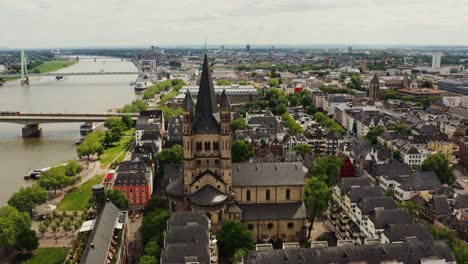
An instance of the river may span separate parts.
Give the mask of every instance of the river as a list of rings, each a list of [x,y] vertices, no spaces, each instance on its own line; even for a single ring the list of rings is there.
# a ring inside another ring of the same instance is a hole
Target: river
[[[136,79],[136,75],[104,75],[100,76],[66,76],[63,81],[56,81],[54,77],[31,77],[31,86],[21,86],[19,81],[8,82],[0,87],[0,111],[43,112],[81,113],[104,112],[113,107],[122,106],[136,98],[133,88],[129,83]],[[41,124],[42,134],[40,138],[23,139],[21,132],[22,125],[4,123],[0,123],[0,206],[4,205],[12,194],[23,186],[28,186],[32,182],[24,181],[23,176],[32,169],[47,167],[76,158],[76,148],[72,143],[80,137],[79,129],[80,123],[48,124]],[[131,62],[110,58],[95,60],[89,59],[84,59],[73,65],[57,72],[98,72],[102,70],[112,72],[123,72],[136,71],[136,67]]]

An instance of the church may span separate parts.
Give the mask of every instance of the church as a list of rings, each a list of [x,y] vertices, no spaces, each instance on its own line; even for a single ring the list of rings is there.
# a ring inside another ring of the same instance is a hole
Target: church
[[[183,171],[172,177],[166,188],[166,193],[170,201],[170,210],[175,211],[200,211],[206,213],[215,229],[220,226],[223,220],[234,220],[241,221],[253,234],[255,240],[305,241],[307,226],[307,216],[304,201],[304,189],[306,169],[301,162],[241,163],[232,163],[231,152],[232,139],[230,123],[231,119],[231,103],[224,90],[218,98],[215,93],[210,71],[207,55],[205,54],[196,105],[191,95],[187,90],[183,104],[183,146],[184,152]]]

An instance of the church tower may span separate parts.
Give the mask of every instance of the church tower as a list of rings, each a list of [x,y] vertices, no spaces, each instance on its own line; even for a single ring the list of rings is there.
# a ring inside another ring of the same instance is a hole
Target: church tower
[[[215,225],[222,220],[226,203],[232,192],[232,181],[230,112],[231,108],[229,99],[224,90],[219,99],[219,106],[211,77],[208,59],[205,54],[196,105],[194,106],[192,95],[187,90],[183,104],[183,128],[184,168],[182,181],[169,184],[166,190],[170,199],[179,203],[175,210],[187,210],[204,211]]]
[[[369,84],[369,97],[374,99],[378,99],[379,98],[380,82],[378,77],[375,73]]]

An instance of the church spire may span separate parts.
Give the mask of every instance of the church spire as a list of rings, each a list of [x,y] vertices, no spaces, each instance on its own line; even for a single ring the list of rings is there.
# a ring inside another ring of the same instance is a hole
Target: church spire
[[[200,82],[199,90],[197,98],[196,110],[196,114],[198,114],[206,117],[218,112],[219,112],[219,107],[218,109],[217,102],[214,87],[212,82],[208,60],[207,56],[205,53],[201,77]]]

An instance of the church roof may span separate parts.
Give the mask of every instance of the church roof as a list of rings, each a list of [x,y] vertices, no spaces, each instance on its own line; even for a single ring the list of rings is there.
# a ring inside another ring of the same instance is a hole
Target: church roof
[[[186,111],[193,111],[194,106],[193,105],[193,99],[188,89],[187,89],[183,103],[183,110]]]
[[[227,196],[217,189],[212,186],[208,184],[190,196],[190,199],[194,204],[202,206],[207,206],[216,205],[225,202],[227,198]]]
[[[234,163],[232,166],[232,174],[233,186],[278,186],[285,185],[289,186],[298,185],[305,185],[305,178],[306,170],[301,162],[270,162],[268,163]]]
[[[205,54],[200,83],[195,111],[195,115],[194,119],[193,128],[195,134],[206,134],[217,133],[219,130],[219,109],[217,104],[217,100],[212,81],[210,71],[207,55]]]
[[[225,91],[224,89],[220,97],[220,103],[221,109],[229,110],[231,106],[229,98],[226,93],[226,89]]]
[[[374,74],[370,82],[371,84],[375,84],[379,85],[380,83],[378,76],[375,74]]]

